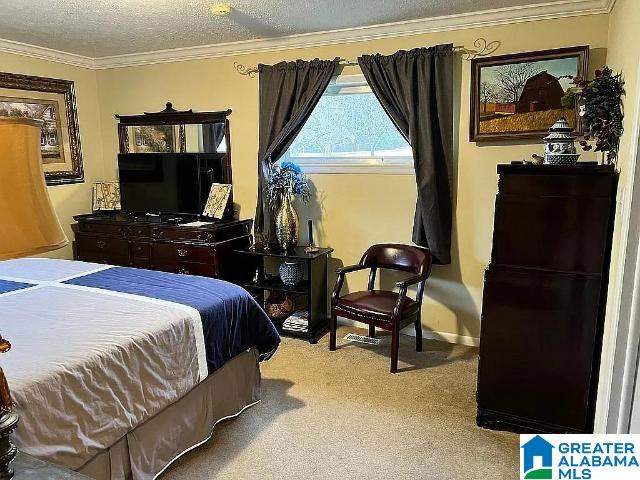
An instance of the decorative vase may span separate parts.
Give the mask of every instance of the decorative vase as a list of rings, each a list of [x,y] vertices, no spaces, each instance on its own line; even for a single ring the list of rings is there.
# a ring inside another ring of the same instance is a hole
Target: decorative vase
[[[292,262],[282,262],[279,267],[279,274],[280,278],[285,285],[290,286],[296,286],[302,281],[304,276],[303,267],[302,263]]]
[[[276,235],[279,246],[285,250],[289,250],[296,246],[298,241],[299,218],[293,206],[293,199],[291,193],[286,193],[283,197],[281,205],[277,213],[275,221]]]
[[[544,164],[553,165],[573,165],[577,162],[580,155],[576,152],[575,141],[575,136],[572,129],[564,117],[556,121],[549,130],[549,135],[544,138],[545,149]]]

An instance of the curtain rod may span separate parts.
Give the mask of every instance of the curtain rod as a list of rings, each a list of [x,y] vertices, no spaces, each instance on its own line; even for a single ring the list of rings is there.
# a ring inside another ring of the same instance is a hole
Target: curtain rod
[[[477,38],[473,44],[475,48],[468,48],[464,46],[453,46],[454,53],[461,54],[464,60],[471,60],[478,57],[482,57],[491,55],[501,46],[501,42],[497,40],[489,42],[483,38]],[[254,77],[258,72],[258,66],[246,66],[240,63],[234,62],[234,67],[237,72],[238,73],[245,76]],[[345,66],[349,66],[358,65],[357,60],[340,59],[338,64]]]

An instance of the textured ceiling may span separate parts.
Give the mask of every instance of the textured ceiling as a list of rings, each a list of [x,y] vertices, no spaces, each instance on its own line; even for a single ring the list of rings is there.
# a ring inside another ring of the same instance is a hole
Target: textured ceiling
[[[209,13],[209,5],[218,1],[192,0],[0,0],[0,38],[49,48],[91,57],[98,57],[263,38],[275,38],[289,35],[470,12],[504,7],[548,3],[550,0],[229,0],[234,9],[228,17],[215,17]]]

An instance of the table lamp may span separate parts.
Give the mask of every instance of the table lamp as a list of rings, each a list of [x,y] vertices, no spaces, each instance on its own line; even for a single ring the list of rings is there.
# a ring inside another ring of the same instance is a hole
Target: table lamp
[[[23,117],[2,117],[0,124],[0,260],[22,257],[41,253],[64,247],[68,242],[55,213],[47,190],[43,172],[40,148],[41,132],[41,122]],[[3,371],[0,366],[0,480],[10,479],[14,475],[9,465],[17,453],[17,448],[10,442],[10,434],[17,426],[20,417],[13,409],[9,388]],[[11,343],[0,334],[0,354],[5,353],[11,348]]]

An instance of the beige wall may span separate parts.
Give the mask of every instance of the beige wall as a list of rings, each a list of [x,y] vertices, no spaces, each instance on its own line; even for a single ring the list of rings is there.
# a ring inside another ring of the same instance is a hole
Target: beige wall
[[[637,0],[617,0],[609,17],[609,30],[607,64],[616,72],[622,72],[626,85],[624,132],[621,142],[618,163],[620,174],[615,231],[614,236],[609,291],[603,348],[596,420],[596,431],[627,432],[628,424],[627,413],[629,394],[625,377],[634,379],[636,372],[635,348],[629,334],[632,301],[634,292],[635,259],[638,247],[637,242],[638,220],[631,210],[633,196],[638,200],[638,193],[633,191],[640,183],[637,173],[637,148],[640,120],[640,6]],[[632,236],[627,244],[628,235]],[[633,385],[632,379],[628,385]]]
[[[640,66],[640,6],[637,0],[617,0],[610,15],[607,62],[614,72],[622,72],[625,83],[626,95],[624,99],[624,133],[621,140],[618,164],[620,175],[618,197],[618,210],[613,244],[611,278],[614,285],[617,276],[621,274],[624,262],[624,257],[620,251],[622,239],[627,223],[626,214],[630,205],[631,186],[633,179],[633,159],[637,142],[637,133],[634,129],[640,114],[638,110],[638,97],[640,93],[640,78],[638,77]]]
[[[0,63],[2,71],[8,72],[65,79],[75,81],[78,116],[85,172],[85,183],[68,185],[50,186],[49,192],[60,220],[70,241],[73,239],[70,227],[73,215],[90,212],[91,206],[91,184],[104,176],[101,132],[99,126],[98,99],[96,73],[90,70],[6,53],[0,53]],[[50,257],[71,258],[71,245],[65,248],[45,255]]]
[[[97,76],[106,177],[116,178],[117,143],[115,113],[130,114],[161,109],[166,101],[172,101],[175,107],[202,110],[233,109],[231,122],[235,200],[241,207],[240,217],[251,218],[255,209],[258,108],[257,80],[238,75],[233,68],[234,61],[248,65],[314,57],[353,59],[363,53],[390,53],[397,50],[448,42],[458,45],[471,45],[478,36],[502,41],[501,54],[587,44],[591,45],[591,70],[604,64],[607,44],[608,19],[605,14],[477,29],[472,29],[320,47],[98,71]],[[457,64],[456,97],[457,204],[455,213],[453,265],[435,268],[432,278],[427,284],[423,320],[425,328],[448,334],[478,338],[483,275],[490,253],[497,164],[527,158],[543,150],[538,142],[513,142],[478,146],[468,141],[469,93],[469,62],[459,60]],[[410,242],[416,193],[414,177],[406,175],[338,175],[319,174],[310,176],[319,194],[309,207],[298,207],[302,221],[312,218],[319,227],[318,243],[334,247],[336,263],[355,264],[366,247],[375,242]],[[348,286],[355,289],[366,280],[356,275]]]

